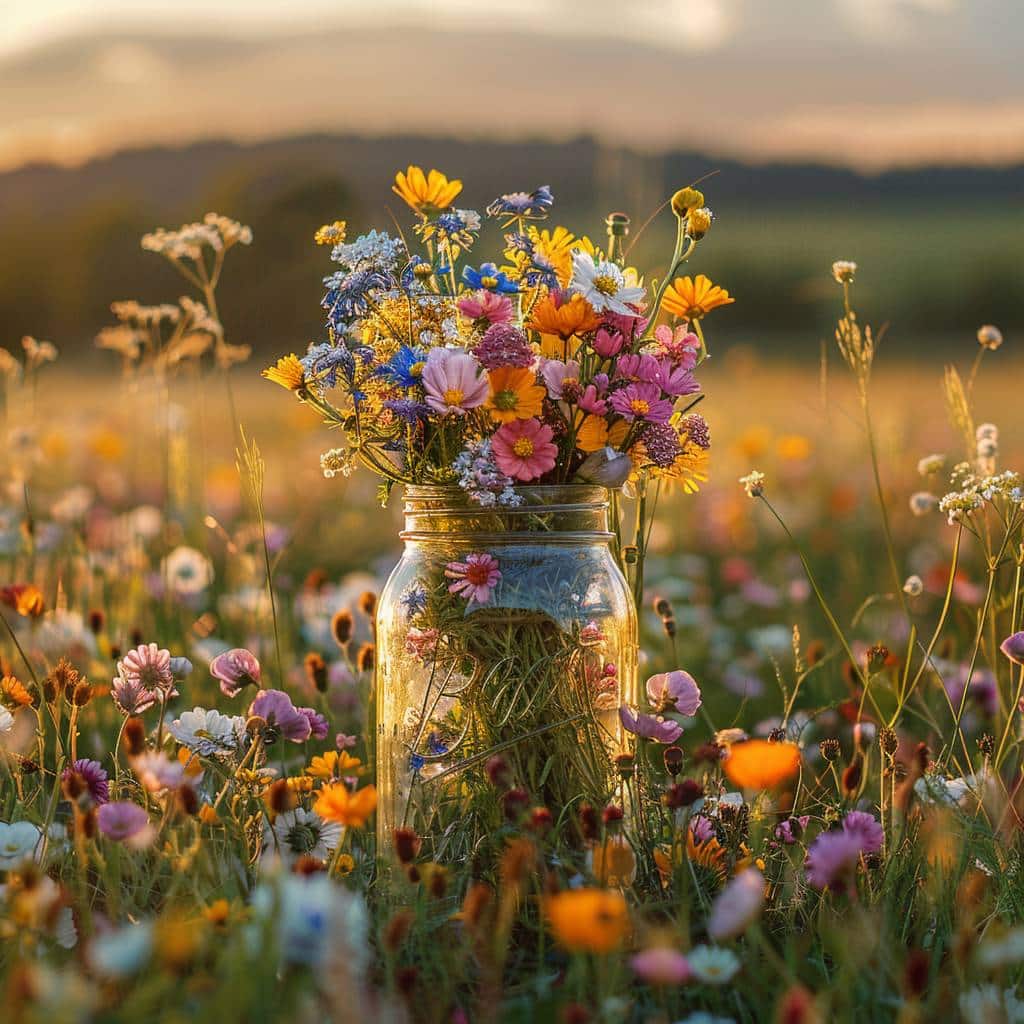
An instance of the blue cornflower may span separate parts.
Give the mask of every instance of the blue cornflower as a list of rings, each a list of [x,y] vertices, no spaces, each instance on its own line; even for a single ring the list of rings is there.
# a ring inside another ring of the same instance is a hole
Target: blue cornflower
[[[463,269],[462,280],[473,289],[485,289],[489,291],[501,293],[518,293],[518,285],[509,279],[504,272],[499,271],[495,263],[483,263],[478,270],[468,266]]]
[[[489,217],[507,217],[509,223],[515,219],[542,219],[546,217],[549,208],[553,205],[554,199],[550,186],[544,185],[529,193],[515,192],[502,195],[487,206],[486,211]]]
[[[412,584],[401,596],[400,603],[406,613],[406,617],[410,619],[420,614],[426,609],[427,595],[425,588],[420,584]]]
[[[512,232],[505,235],[506,248],[510,251],[532,254],[534,249],[534,243],[527,234],[519,232]]]
[[[421,771],[425,764],[425,759],[420,755],[414,753],[410,755],[409,764],[410,769],[413,773],[417,773]]]
[[[448,752],[448,748],[441,740],[437,733],[432,731],[428,737],[428,747],[432,755],[442,755]]]
[[[427,357],[426,350],[417,346],[403,345],[392,357],[388,362],[378,367],[375,374],[403,388],[411,388],[421,384],[423,367]]]
[[[312,344],[304,357],[300,360],[304,368],[307,380],[315,379],[318,384],[331,388],[336,387],[338,371],[341,370],[345,379],[350,383],[354,380],[355,370],[355,362],[352,352],[343,345],[333,345],[329,343]]]
[[[335,274],[324,280],[328,289],[321,304],[328,312],[328,320],[335,330],[342,332],[350,319],[364,315],[369,307],[371,292],[391,288],[392,281],[390,277],[379,271],[371,269],[352,270],[349,274]]]

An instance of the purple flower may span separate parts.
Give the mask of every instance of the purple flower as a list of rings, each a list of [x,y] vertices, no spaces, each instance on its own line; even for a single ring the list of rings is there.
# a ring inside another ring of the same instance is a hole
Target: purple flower
[[[649,678],[646,685],[647,696],[653,710],[660,715],[669,711],[690,717],[695,715],[702,703],[700,689],[691,675],[683,670],[675,670],[670,672],[657,674]]]
[[[338,750],[345,750],[354,747],[357,743],[357,736],[349,735],[342,733],[338,733],[335,738],[335,743]]]
[[[170,695],[174,682],[170,652],[160,648],[154,643],[140,645],[127,653],[117,664],[118,675],[124,680],[138,684],[149,690],[161,691]]]
[[[984,714],[991,717],[997,713],[999,705],[998,691],[994,675],[987,669],[975,668],[972,675],[969,665],[961,664],[954,667],[952,676],[943,680],[949,699],[954,711],[958,711],[963,701],[969,673],[970,679],[969,696],[981,709]]]
[[[876,853],[881,850],[884,840],[884,830],[880,823],[869,813],[858,811],[851,811],[844,818],[842,824],[843,832],[857,838],[861,845],[862,852],[867,854]]]
[[[94,803],[98,805],[106,804],[109,799],[109,791],[108,774],[99,762],[84,757],[76,760],[66,767],[62,773],[62,781],[66,781],[73,775],[78,775],[85,784]]]
[[[1024,632],[1016,632],[1005,639],[1000,645],[1000,649],[1007,658],[1018,665],[1024,665]]]
[[[699,814],[692,817],[690,823],[690,830],[694,843],[699,846],[706,842],[715,836],[714,826],[709,818]]]
[[[638,713],[624,704],[619,709],[620,720],[626,730],[638,736],[661,743],[668,744],[675,742],[683,732],[682,726],[676,722],[656,716]]]
[[[671,401],[663,398],[660,385],[643,381],[630,384],[612,394],[610,401],[611,407],[629,422],[636,420],[654,423],[665,423],[672,415],[673,406]]]
[[[776,839],[785,845],[793,845],[798,842],[798,836],[794,831],[794,820],[797,824],[801,835],[805,832],[810,820],[809,815],[802,815],[796,818],[788,818],[776,826],[774,833]]]
[[[325,739],[328,733],[329,727],[327,719],[322,715],[311,708],[298,708],[299,712],[307,718],[310,724],[311,732],[311,738],[319,740]]]
[[[489,370],[505,367],[529,368],[533,363],[535,356],[526,337],[521,330],[509,323],[495,323],[488,328],[480,341],[472,351],[479,363]]]
[[[210,674],[219,681],[221,691],[228,697],[234,697],[247,685],[259,686],[261,675],[260,663],[252,653],[245,649],[233,649],[216,656],[210,663]]]
[[[128,840],[140,835],[149,825],[149,819],[145,810],[137,804],[127,801],[107,802],[97,810],[97,818],[100,831],[107,837],[118,842]]]
[[[691,394],[700,391],[700,385],[688,369],[674,365],[670,359],[664,358],[658,361],[658,369],[654,379],[667,395],[675,397]]]
[[[287,694],[282,691],[270,689],[261,691],[250,706],[249,715],[262,718],[284,738],[299,743],[308,740],[312,732],[312,722],[303,711],[296,708]]]
[[[818,889],[830,888],[845,891],[852,879],[853,874],[862,853],[861,836],[843,831],[831,831],[819,834],[809,848],[805,862],[805,872],[808,883]]]
[[[127,680],[119,676],[114,678],[111,693],[112,698],[120,711],[126,716],[139,715],[154,705],[158,696],[157,692],[147,688],[137,681]]]

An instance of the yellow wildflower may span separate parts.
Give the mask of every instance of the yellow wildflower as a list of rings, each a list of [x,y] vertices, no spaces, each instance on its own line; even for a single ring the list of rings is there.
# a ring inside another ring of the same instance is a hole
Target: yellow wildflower
[[[375,809],[377,802],[377,792],[375,786],[371,784],[355,792],[350,791],[343,783],[334,783],[323,788],[312,809],[325,820],[348,826],[362,827]]]
[[[424,215],[449,208],[462,189],[462,182],[458,180],[449,180],[442,172],[432,169],[427,176],[421,167],[410,165],[405,173],[397,172],[392,190],[414,210]]]
[[[292,391],[299,391],[305,384],[305,372],[301,362],[296,355],[292,353],[279,359],[276,364],[263,370],[261,376],[270,381]]]
[[[735,301],[725,289],[713,284],[706,275],[698,275],[695,280],[689,276],[677,278],[669,285],[664,294],[662,305],[664,310],[681,318],[691,320],[701,318],[714,309]]]
[[[345,221],[338,220],[328,224],[322,225],[316,232],[314,236],[314,240],[317,245],[334,245],[341,244],[345,240],[347,229],[347,225]]]

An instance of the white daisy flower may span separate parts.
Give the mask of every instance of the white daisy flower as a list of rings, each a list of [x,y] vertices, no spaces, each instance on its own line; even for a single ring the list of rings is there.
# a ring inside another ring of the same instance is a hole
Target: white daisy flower
[[[687,957],[692,973],[698,980],[711,985],[727,985],[740,969],[741,963],[734,953],[727,949],[704,945],[700,945],[691,950]]]
[[[29,821],[18,821],[12,823],[0,822],[0,870],[11,870],[19,868],[26,860],[33,859],[40,844],[42,836],[41,830]]]
[[[279,855],[288,866],[303,854],[325,862],[340,842],[343,829],[340,824],[325,821],[314,812],[299,807],[293,810],[278,814],[272,825],[266,824],[264,836],[264,856],[271,857]]]
[[[208,710],[196,706],[192,711],[186,711],[168,726],[168,730],[179,743],[202,756],[227,753],[239,746],[245,735],[245,720],[239,716],[227,716],[214,709]]]
[[[179,546],[169,553],[162,563],[162,573],[172,591],[179,596],[187,596],[199,594],[213,581],[214,571],[211,562],[198,550],[185,546]]]
[[[627,315],[634,315],[636,311],[629,307],[629,303],[638,303],[644,299],[647,290],[630,283],[622,270],[617,264],[602,260],[596,262],[590,254],[574,251],[571,290],[583,295],[597,312],[607,311]]]

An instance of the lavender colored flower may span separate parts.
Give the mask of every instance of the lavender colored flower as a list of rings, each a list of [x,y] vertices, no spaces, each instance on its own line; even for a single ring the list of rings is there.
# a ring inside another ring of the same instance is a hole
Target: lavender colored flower
[[[328,322],[337,333],[344,334],[351,319],[365,315],[370,306],[372,293],[386,290],[392,286],[393,282],[392,278],[377,269],[354,269],[347,274],[339,273],[330,276],[324,281],[327,289],[321,304],[328,314]]]
[[[810,821],[809,815],[802,815],[796,818],[788,818],[777,825],[774,831],[775,839],[785,845],[793,845],[797,843],[800,835],[804,833]]]
[[[844,831],[831,831],[819,834],[808,849],[805,865],[805,872],[808,883],[818,889],[830,888],[843,891],[849,886],[863,850],[861,835]]]
[[[851,811],[844,818],[842,824],[843,832],[857,838],[861,845],[862,852],[868,854],[880,852],[884,842],[884,831],[882,825],[869,813],[858,811]]]
[[[663,397],[660,385],[641,381],[630,384],[612,394],[610,401],[611,407],[630,423],[636,420],[654,423],[666,423],[672,415],[672,401]]]
[[[649,678],[646,684],[647,696],[653,710],[659,714],[670,712],[692,717],[702,704],[701,693],[697,683],[690,674],[682,670],[676,670],[666,673],[658,673]]]
[[[109,801],[109,789],[108,774],[99,762],[84,757],[76,760],[66,767],[61,775],[62,781],[66,781],[73,775],[79,776],[85,784],[93,803],[100,805],[105,804]]]
[[[102,834],[111,839],[120,842],[138,836],[149,824],[149,819],[145,810],[136,803],[127,801],[106,802],[97,812],[98,825]]]
[[[329,343],[310,345],[306,354],[300,361],[305,371],[306,380],[317,383],[320,387],[334,388],[337,384],[338,371],[342,371],[344,378],[349,384],[353,383],[356,369],[355,358],[350,350],[343,345],[333,345]]]
[[[695,844],[699,846],[715,837],[715,830],[712,821],[705,815],[697,814],[692,817],[690,823],[690,832]]]
[[[1024,631],[1017,632],[1007,637],[1000,645],[1000,650],[1010,661],[1020,665],[1024,665]]]
[[[969,664],[960,664],[953,667],[952,674],[945,677],[943,681],[951,704],[955,711],[959,709],[963,700],[968,678],[970,675],[969,697],[982,711],[987,717],[995,716],[999,707],[999,696],[995,677],[989,669],[975,667],[972,674]]]
[[[414,583],[401,595],[400,602],[407,618],[411,619],[420,614],[425,610],[427,603],[427,593],[422,584]]]
[[[287,694],[281,690],[262,690],[252,703],[249,710],[249,716],[262,718],[285,739],[298,743],[308,740],[312,732],[312,722],[302,710],[296,708]]]
[[[675,742],[683,732],[682,726],[677,722],[657,716],[639,713],[625,705],[619,708],[620,720],[624,728],[635,735],[660,743],[669,744]]]
[[[235,648],[217,655],[210,663],[210,675],[219,681],[221,691],[228,697],[234,697],[247,685],[259,686],[261,677],[261,668],[258,659],[248,650]]]
[[[114,678],[111,691],[111,695],[116,705],[123,715],[128,716],[140,715],[156,703],[158,696],[157,692],[147,688],[137,681],[129,680],[119,676]]]
[[[458,475],[459,486],[467,493],[471,500],[484,507],[492,507],[496,505],[515,506],[522,504],[523,498],[514,491],[515,481],[498,468],[493,455],[490,438],[470,441],[453,462],[453,468]]]
[[[543,219],[554,202],[554,198],[550,186],[542,185],[530,193],[518,192],[504,194],[490,203],[486,208],[487,215],[493,218],[504,217],[506,225],[519,218],[528,219]]]
[[[329,730],[329,724],[326,718],[312,708],[304,707],[297,710],[306,717],[309,722],[311,730],[310,734],[310,738],[320,740],[326,738]]]
[[[411,399],[389,399],[382,404],[405,422],[414,425],[429,418],[432,411],[428,404]]]
[[[478,361],[489,371],[502,367],[512,367],[527,368],[533,364],[535,355],[522,331],[513,325],[506,323],[496,323],[489,327],[473,351]]]

